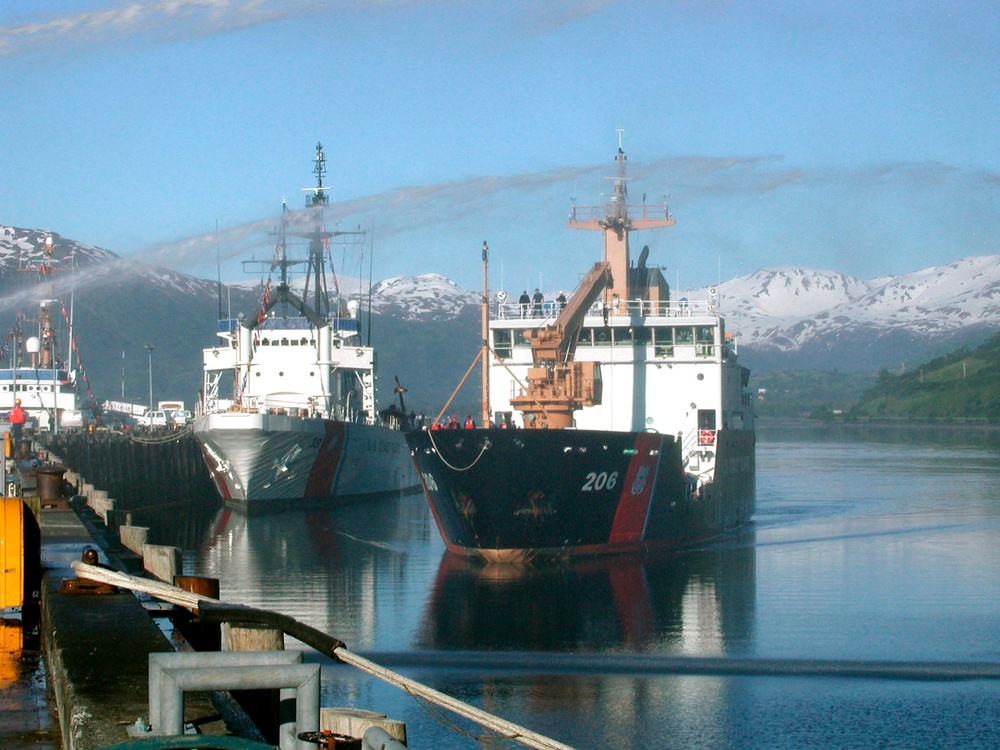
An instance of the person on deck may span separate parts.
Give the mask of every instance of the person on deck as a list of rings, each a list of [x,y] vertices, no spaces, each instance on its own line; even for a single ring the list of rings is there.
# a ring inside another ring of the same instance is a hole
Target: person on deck
[[[525,289],[519,299],[520,315],[522,319],[528,317],[531,300],[526,290]]]
[[[23,428],[26,421],[26,415],[21,406],[21,400],[16,398],[15,404],[9,413],[8,419],[11,425],[11,430],[12,436],[15,446],[22,440]]]
[[[533,306],[533,317],[542,317],[542,312],[544,297],[537,287],[532,298]]]
[[[468,414],[465,421],[464,426],[465,429],[475,429],[475,422],[471,414]]]

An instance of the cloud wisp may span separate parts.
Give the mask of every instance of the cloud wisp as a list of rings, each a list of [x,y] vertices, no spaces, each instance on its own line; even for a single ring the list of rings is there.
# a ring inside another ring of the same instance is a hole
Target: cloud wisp
[[[147,33],[165,39],[209,36],[274,22],[319,11],[329,6],[316,0],[154,0],[150,2],[130,2],[113,7],[0,28],[0,57],[12,57],[39,49],[87,48]]]

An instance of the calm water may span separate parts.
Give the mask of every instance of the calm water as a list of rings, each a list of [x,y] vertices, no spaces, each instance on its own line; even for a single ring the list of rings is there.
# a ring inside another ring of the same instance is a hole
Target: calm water
[[[933,435],[764,427],[758,446],[758,510],[752,530],[704,549],[669,558],[553,566],[541,569],[474,566],[447,555],[421,496],[350,509],[249,518],[220,510],[186,526],[185,572],[221,578],[223,599],[281,611],[341,638],[353,652],[366,654],[416,680],[579,748],[904,748],[1000,746],[1000,680],[912,681],[894,679],[827,677],[675,676],[661,672],[659,659],[674,656],[737,656],[757,659],[910,660],[1000,661],[1000,439],[958,433]],[[469,748],[477,742],[445,726],[405,694],[349,667],[324,663],[324,704],[378,709],[407,722],[413,748]],[[643,670],[622,671],[614,655],[641,656]]]

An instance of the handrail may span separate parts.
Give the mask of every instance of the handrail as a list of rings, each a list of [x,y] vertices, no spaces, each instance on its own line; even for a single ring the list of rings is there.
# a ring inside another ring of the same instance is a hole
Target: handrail
[[[668,302],[657,302],[646,300],[623,300],[617,307],[611,306],[607,310],[609,319],[636,317],[652,317],[675,318],[715,316],[714,308],[706,301],[689,301],[684,298]],[[543,303],[539,317],[533,314],[534,309],[532,305],[527,306],[526,315],[519,303],[505,303],[494,306],[492,319],[497,320],[519,320],[530,321],[533,326],[552,325],[562,309],[559,303],[550,301]],[[585,319],[604,318],[604,303],[598,299],[587,311]]]

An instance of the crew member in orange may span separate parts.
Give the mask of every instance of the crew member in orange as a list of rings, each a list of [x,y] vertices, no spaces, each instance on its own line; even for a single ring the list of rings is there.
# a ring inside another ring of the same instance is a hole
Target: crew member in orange
[[[21,406],[21,400],[16,398],[15,404],[9,413],[8,418],[11,425],[11,429],[13,440],[16,446],[22,439],[23,428],[26,421],[26,415]]]

